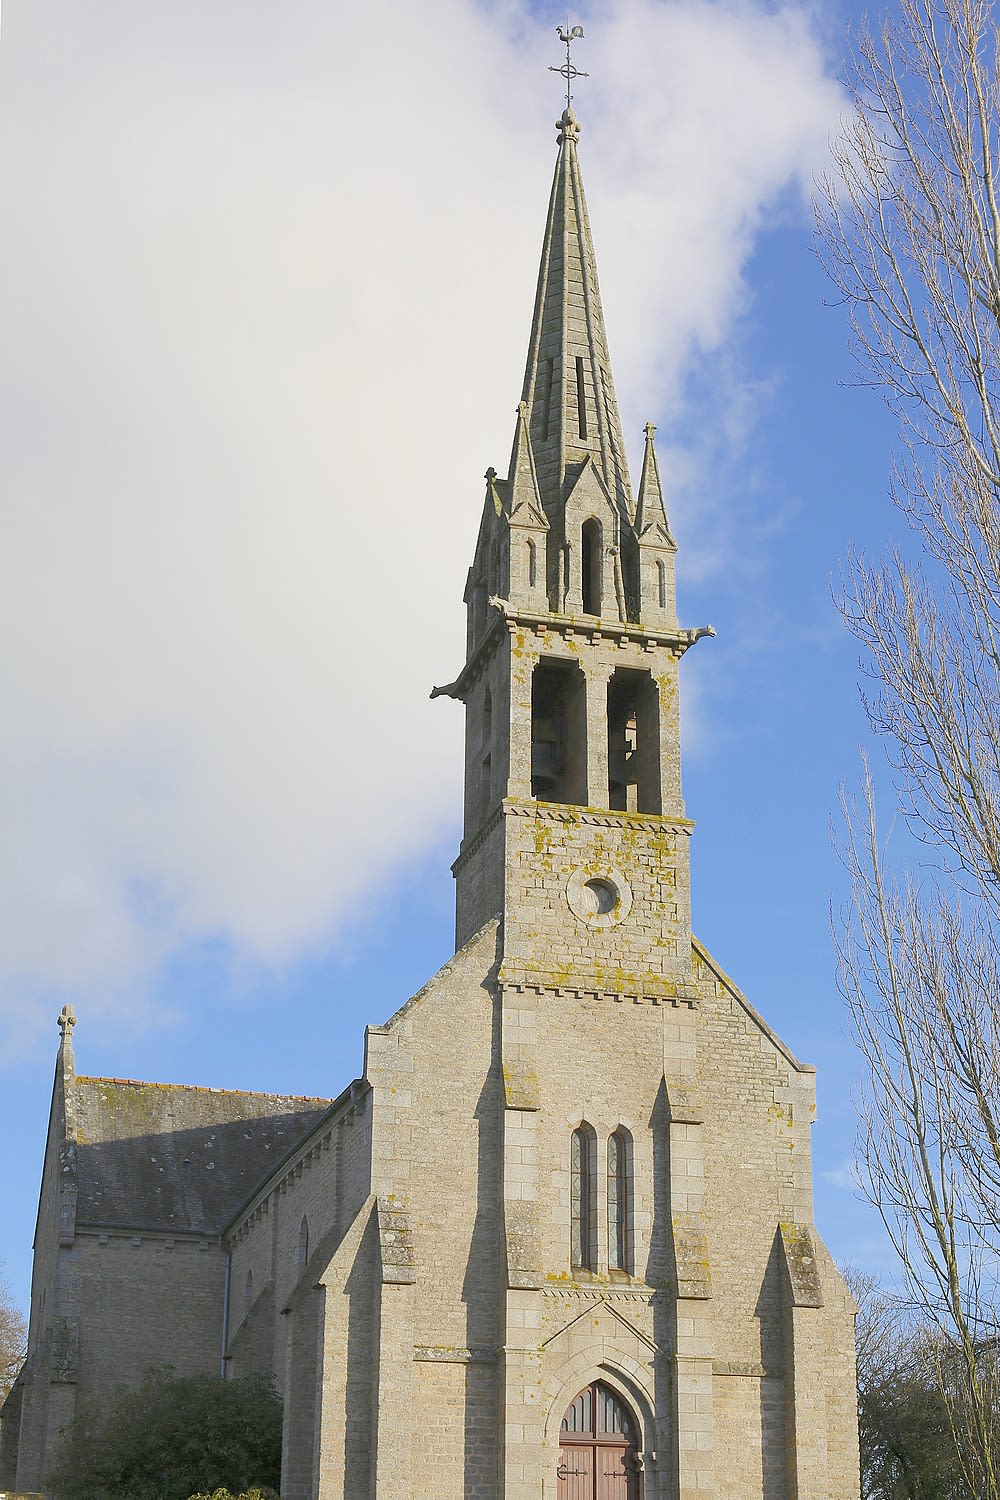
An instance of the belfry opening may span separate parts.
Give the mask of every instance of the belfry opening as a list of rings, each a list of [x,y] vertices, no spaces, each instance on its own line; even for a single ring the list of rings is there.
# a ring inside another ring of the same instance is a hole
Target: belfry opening
[[[658,814],[662,812],[660,787],[659,698],[657,686],[650,673],[619,667],[611,678],[608,689],[608,724],[609,808],[620,811]]]
[[[544,658],[534,669],[531,685],[531,793],[538,801],[584,805],[587,800],[586,734],[586,684],[583,672],[575,663]]]

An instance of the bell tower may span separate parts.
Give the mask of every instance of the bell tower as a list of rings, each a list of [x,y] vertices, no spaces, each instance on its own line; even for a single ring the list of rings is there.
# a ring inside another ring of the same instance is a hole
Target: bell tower
[[[458,947],[495,914],[503,917],[501,983],[518,987],[667,998],[685,985],[690,967],[689,835],[681,792],[678,702],[678,660],[702,633],[678,627],[674,583],[675,544],[667,520],[650,423],[637,496],[633,493],[613,382],[591,233],[578,156],[579,123],[568,106],[557,125],[559,146],[546,223],[523,389],[507,476],[488,469],[482,523],[465,593],[468,617],[466,662],[456,682],[436,690],[466,704],[465,818],[462,845],[455,864]]]

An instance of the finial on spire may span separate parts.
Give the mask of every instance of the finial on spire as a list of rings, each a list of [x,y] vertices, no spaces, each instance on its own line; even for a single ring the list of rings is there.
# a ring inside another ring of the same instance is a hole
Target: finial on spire
[[[580,76],[588,78],[589,74],[575,67],[571,59],[571,47],[573,42],[584,37],[583,26],[576,25],[571,28],[567,19],[565,27],[557,27],[555,31],[566,48],[566,60],[560,67],[550,66],[549,70],[561,74],[566,82],[566,113],[571,115],[572,95],[571,88],[573,80]]]
[[[567,140],[574,143],[578,140],[581,128],[572,110],[567,108],[556,123],[556,128],[559,133],[557,140],[560,145]]]
[[[58,1020],[58,1024],[61,1034],[62,1043],[70,1043],[72,1039],[72,1029],[77,1022],[73,1005],[67,1004],[62,1007]]]

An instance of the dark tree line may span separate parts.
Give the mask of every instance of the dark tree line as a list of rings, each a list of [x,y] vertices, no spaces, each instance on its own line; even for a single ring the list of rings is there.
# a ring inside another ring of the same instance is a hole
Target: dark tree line
[[[280,1482],[282,1406],[269,1383],[256,1377],[225,1381],[206,1375],[177,1377],[169,1370],[148,1371],[139,1389],[122,1394],[114,1401],[82,1410],[68,1435],[59,1460],[48,1480],[48,1489],[57,1500],[185,1500],[198,1495],[213,1495],[222,1487],[236,1497],[257,1490],[273,1496]]]
[[[850,1270],[847,1278],[860,1308],[857,1324],[860,1453],[863,1500],[980,1500],[980,1493],[971,1488],[956,1457],[955,1440],[961,1435],[963,1423],[954,1419],[961,1399],[961,1360],[936,1331],[920,1320],[911,1307],[880,1289],[873,1279]]]

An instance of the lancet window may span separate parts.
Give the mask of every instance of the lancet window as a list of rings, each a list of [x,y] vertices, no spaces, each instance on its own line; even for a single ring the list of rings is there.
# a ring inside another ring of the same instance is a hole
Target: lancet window
[[[594,1181],[594,1133],[590,1127],[582,1125],[572,1132],[570,1147],[570,1208],[571,1230],[571,1264],[574,1269],[592,1270],[594,1266],[593,1221],[595,1200]]]
[[[603,578],[603,547],[602,528],[599,521],[592,518],[583,523],[581,541],[582,591],[583,613],[589,615],[600,616],[602,612]]]
[[[631,1268],[631,1193],[632,1189],[631,1140],[628,1132],[620,1126],[609,1138],[607,1154],[608,1259],[609,1268],[630,1272]]]

